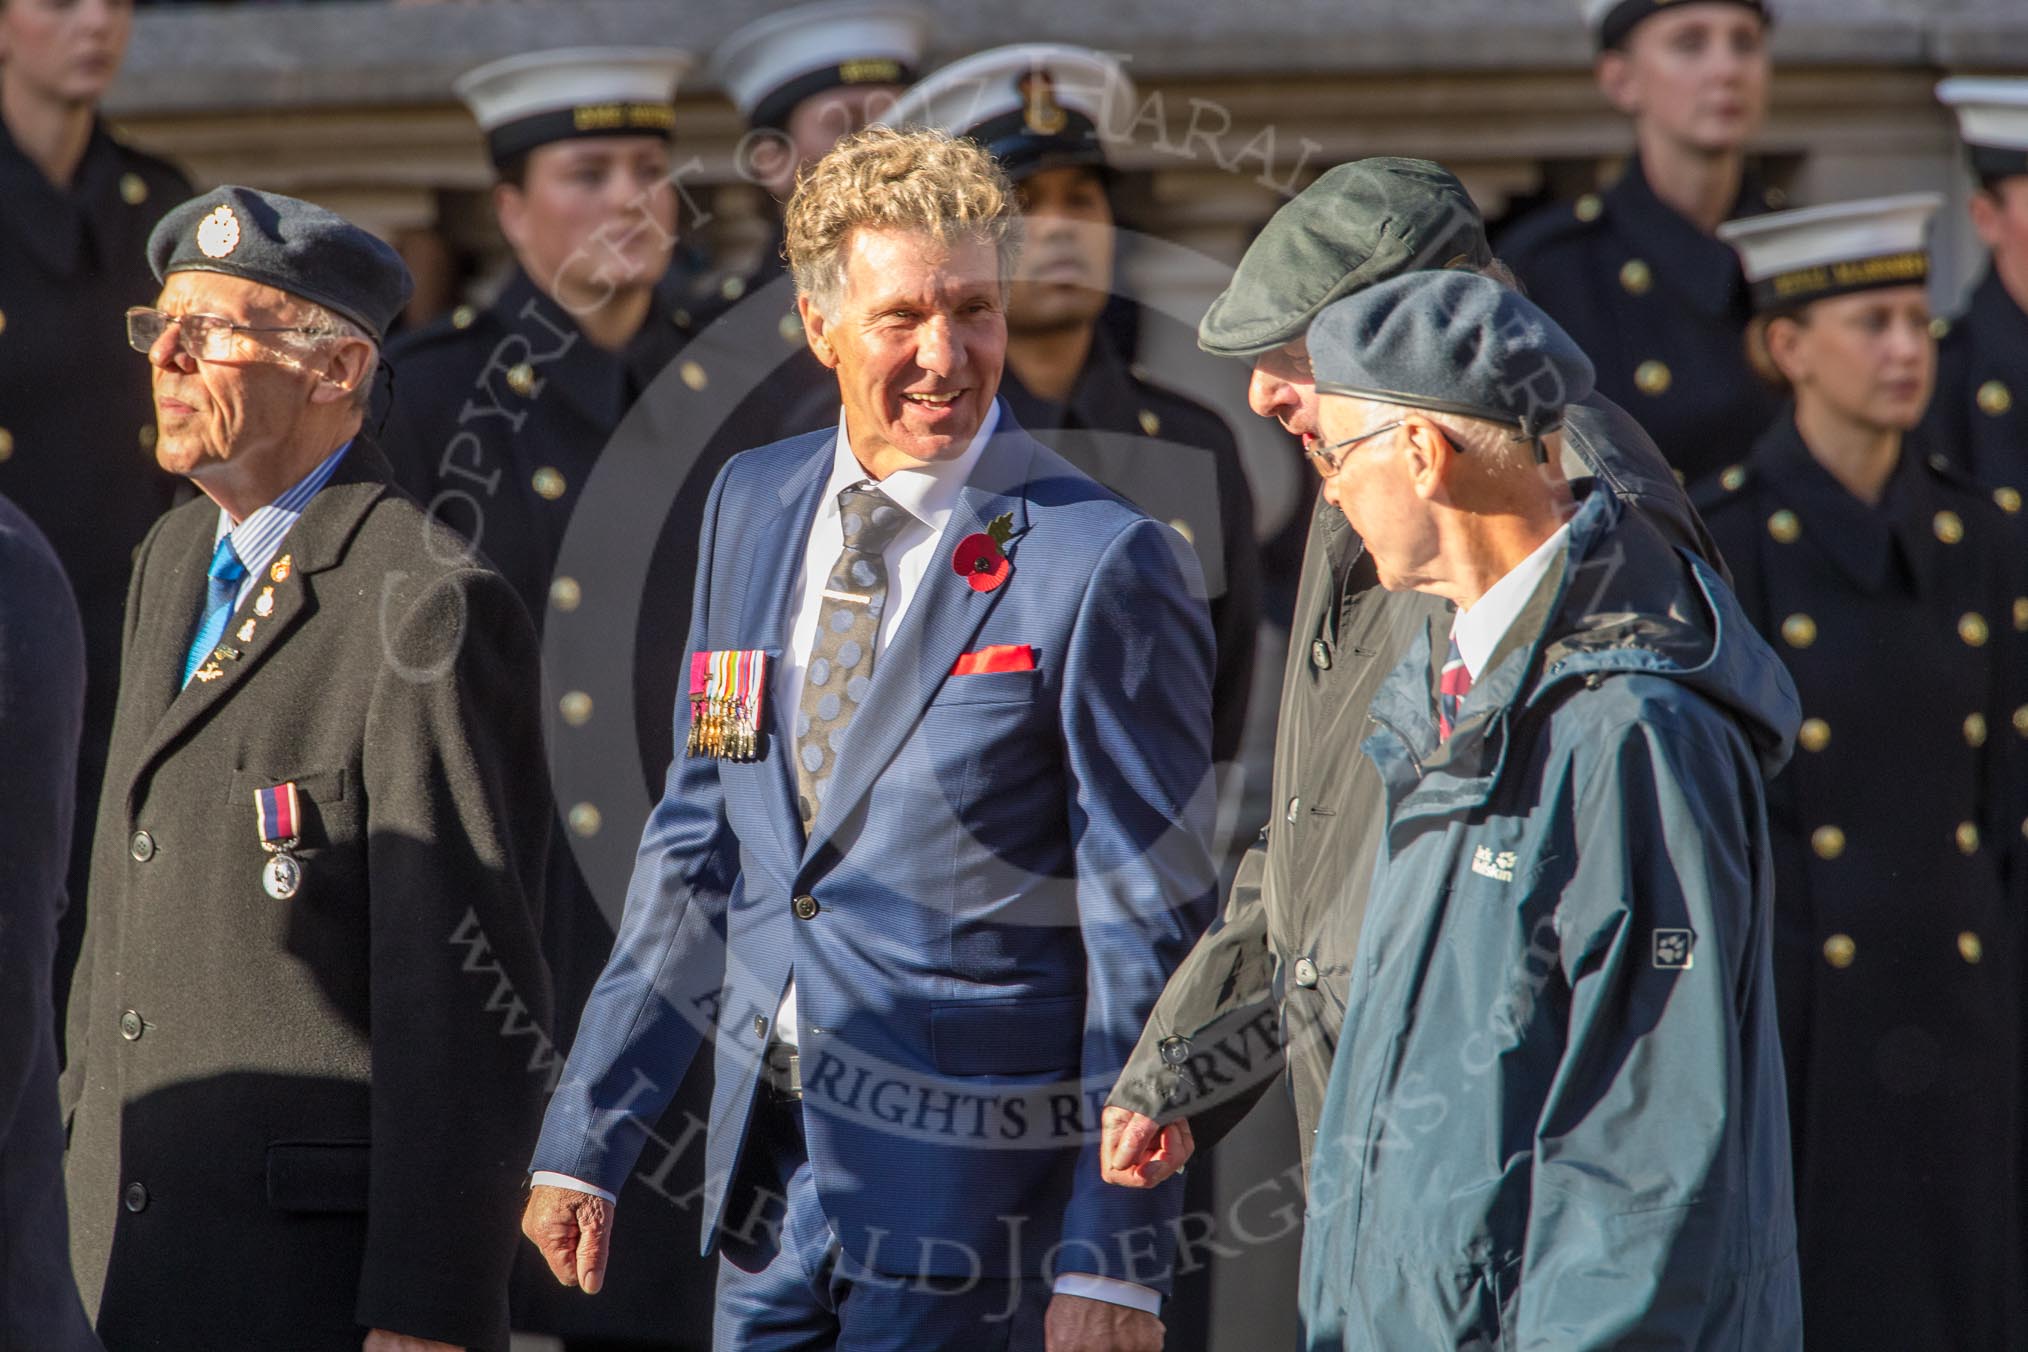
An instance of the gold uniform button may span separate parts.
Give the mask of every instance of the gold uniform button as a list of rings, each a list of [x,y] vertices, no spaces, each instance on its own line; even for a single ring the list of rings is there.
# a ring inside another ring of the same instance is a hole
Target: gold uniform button
[[[1768,520],[1767,528],[1772,538],[1779,543],[1787,544],[1795,542],[1800,536],[1800,522],[1794,512],[1785,509],[1775,512]]]
[[[2014,628],[2019,632],[2028,632],[2028,597],[2017,597],[2012,606]]]
[[[559,702],[560,713],[567,724],[574,727],[581,727],[590,721],[593,710],[593,701],[588,693],[581,691],[572,691],[565,694]]]
[[[1579,221],[1586,222],[1594,221],[1602,214],[1603,202],[1599,195],[1588,193],[1579,198],[1573,205],[1574,214]]]
[[[1780,632],[1785,642],[1795,648],[1802,649],[1810,647],[1814,642],[1818,634],[1817,624],[1808,614],[1797,613],[1789,616],[1783,621]]]
[[[137,431],[137,442],[140,449],[145,453],[152,453],[157,443],[158,435],[156,427],[152,423],[142,425]]]
[[[1631,259],[1623,266],[1619,274],[1620,283],[1627,292],[1636,296],[1645,295],[1652,287],[1652,271],[1645,261],[1638,259]]]
[[[1735,464],[1724,469],[1719,476],[1720,485],[1728,492],[1736,492],[1745,485],[1747,474],[1743,466]]]
[[[457,306],[451,313],[450,320],[452,327],[457,330],[463,330],[469,328],[474,322],[476,318],[476,311],[473,306],[466,304]]]
[[[572,807],[567,814],[567,825],[578,836],[588,838],[596,835],[602,826],[602,813],[593,803],[581,802]]]
[[[1992,417],[2002,417],[2013,408],[2011,391],[2004,382],[1996,379],[1984,383],[1977,392],[1976,399],[1977,405],[1982,412]]]
[[[708,383],[708,375],[702,365],[693,360],[686,360],[679,366],[679,374],[685,385],[694,391],[703,391]]]
[[[2015,514],[2020,511],[2022,504],[2022,496],[2017,489],[2004,486],[1993,490],[1992,496],[1995,503],[2006,513]]]
[[[506,382],[512,391],[524,397],[531,395],[537,384],[535,374],[531,365],[525,362],[517,364],[507,371]]]
[[[802,322],[798,314],[792,310],[784,315],[778,325],[778,331],[785,342],[792,345],[802,343],[805,335]]]
[[[532,486],[537,495],[549,501],[559,500],[568,489],[564,476],[555,468],[545,466],[537,470],[532,477]]]
[[[1963,642],[1972,647],[1982,647],[1989,639],[1989,627],[1984,617],[1975,612],[1967,612],[1958,622],[1958,633]]]
[[[1829,743],[1831,736],[1830,727],[1824,719],[1814,717],[1805,720],[1798,731],[1798,742],[1807,752],[1821,752]]]
[[[1933,340],[1940,341],[1947,337],[1951,329],[1951,323],[1946,317],[1938,316],[1930,322],[1929,331]]]
[[[1159,434],[1162,425],[1159,416],[1149,409],[1144,408],[1139,411],[1138,418],[1139,424],[1145,434],[1149,436],[1155,436]]]
[[[1811,838],[1812,848],[1819,857],[1827,861],[1835,860],[1841,856],[1846,846],[1846,835],[1838,826],[1822,826],[1813,832]]]
[[[2028,704],[2014,710],[2011,721],[2018,735],[2028,739]]]
[[[670,316],[673,326],[682,329],[688,329],[693,324],[693,316],[688,309],[678,308]]]
[[[1669,389],[1673,378],[1669,367],[1661,360],[1647,360],[1638,365],[1635,374],[1635,382],[1640,391],[1651,396],[1660,396]]]
[[[1972,931],[1962,931],[1957,937],[1957,945],[1960,955],[1967,964],[1976,965],[1983,959],[1983,944],[1979,935]]]
[[[4,428],[0,428],[0,464],[10,459],[14,451],[14,440],[11,432]]]
[[[1955,512],[1944,510],[1934,514],[1932,524],[1934,533],[1939,540],[1947,545],[1955,545],[1963,540],[1965,532],[1962,519]]]
[[[0,334],[4,334],[6,326],[6,318],[4,310],[0,310]]]
[[[720,293],[726,301],[736,301],[742,297],[746,289],[746,281],[741,276],[729,276],[720,285]]]
[[[1980,846],[1980,833],[1976,824],[1968,821],[1959,823],[1954,834],[1955,842],[1960,852],[1968,856],[1976,854]]]
[[[1168,524],[1186,543],[1194,546],[1195,542],[1194,530],[1186,519],[1179,517],[1170,520]]]
[[[1969,746],[1976,749],[1983,746],[1988,739],[1989,729],[1987,721],[1982,713],[1973,712],[1964,719],[1962,727],[1964,739]]]
[[[569,576],[559,576],[553,580],[549,592],[550,604],[559,611],[567,613],[576,610],[581,603],[582,597],[581,587],[577,580]]]
[[[1835,969],[1843,970],[1851,966],[1856,956],[1856,944],[1850,936],[1841,933],[1829,936],[1824,942],[1822,948],[1824,957],[1828,964]]]
[[[131,206],[139,206],[149,198],[149,189],[145,180],[137,174],[129,172],[123,174],[119,182],[119,191],[123,201]]]

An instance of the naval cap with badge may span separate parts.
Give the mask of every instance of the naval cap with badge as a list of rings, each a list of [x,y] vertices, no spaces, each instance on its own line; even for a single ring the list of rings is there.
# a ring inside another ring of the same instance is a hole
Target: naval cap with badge
[[[988,49],[945,66],[921,81],[898,101],[885,120],[895,127],[925,127],[980,143],[1014,182],[1049,168],[1085,167],[1108,171],[1114,167],[1109,149],[1122,140],[1116,129],[1132,124],[1137,90],[1117,59],[1092,49],[1067,44],[1029,43]]]
[[[399,253],[381,239],[330,210],[298,199],[238,185],[223,185],[174,207],[156,224],[147,242],[146,257],[158,282],[177,272],[204,271],[234,276],[271,287],[318,304],[364,328],[378,343],[410,298],[414,283]]]
[[[2017,175],[2028,175],[2028,77],[2002,77],[1980,78],[1954,77],[1938,83],[1935,96],[1955,113],[1973,172],[1985,183]]]
[[[1303,337],[1324,307],[1375,284],[1418,269],[1485,266],[1493,260],[1481,214],[1458,178],[1439,164],[1418,158],[1376,157],[1335,166],[1276,212],[1247,250],[1226,289],[1212,302],[1198,328],[1198,346],[1210,354],[1249,360]]]
[[[1773,22],[1772,7],[1763,0],[1579,0],[1585,22],[1595,30],[1599,51],[1620,49],[1629,35],[1643,21],[1661,13],[1688,8],[1695,4],[1724,3],[1748,9],[1760,16],[1765,25]]]
[[[1791,313],[1814,301],[1859,291],[1927,283],[1930,259],[1925,240],[1927,228],[1944,200],[1936,193],[1913,193],[1804,208],[1729,221],[1719,227],[1717,235],[1739,253],[1757,314]]]
[[[524,53],[483,64],[453,81],[454,92],[467,105],[485,135],[494,167],[503,168],[539,146],[566,139],[618,135],[673,138],[675,88],[693,62],[687,51],[666,48],[584,47]]]
[[[1538,459],[1546,455],[1539,439],[1560,426],[1566,406],[1587,398],[1594,386],[1594,367],[1575,341],[1534,303],[1492,278],[1458,270],[1412,271],[1326,306],[1310,329],[1308,342],[1319,392],[1486,420],[1515,427],[1515,440],[1534,440]]]
[[[914,81],[928,40],[929,14],[917,5],[890,0],[828,0],[770,14],[741,27],[715,49],[709,62],[713,75],[752,127],[785,130],[796,107],[805,100],[830,89],[861,85],[906,86]]]

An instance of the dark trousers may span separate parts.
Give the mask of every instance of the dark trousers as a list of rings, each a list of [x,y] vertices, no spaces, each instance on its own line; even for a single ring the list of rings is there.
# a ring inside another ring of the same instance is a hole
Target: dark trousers
[[[728,1217],[738,1217],[737,1230],[721,1236],[713,1348],[723,1352],[1044,1352],[1043,1321],[1049,1293],[1043,1281],[900,1277],[871,1272],[842,1252],[821,1207],[802,1135],[799,1103],[766,1101],[763,1088]]]

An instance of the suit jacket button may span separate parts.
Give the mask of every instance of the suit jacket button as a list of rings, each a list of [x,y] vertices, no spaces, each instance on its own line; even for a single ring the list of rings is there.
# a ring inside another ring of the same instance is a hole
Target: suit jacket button
[[[142,1183],[136,1181],[128,1184],[123,1192],[123,1205],[129,1213],[138,1213],[144,1210],[150,1201],[148,1191]]]
[[[1162,1040],[1159,1046],[1160,1054],[1164,1062],[1172,1067],[1182,1065],[1189,1057],[1190,1049],[1188,1040],[1180,1036],[1172,1035]]]
[[[152,859],[156,851],[156,845],[150,833],[145,830],[139,830],[131,837],[130,852],[134,860],[145,863]]]
[[[765,1038],[767,1031],[767,1019],[761,1015],[756,1015],[753,1020],[753,1028],[757,1037]]]
[[[1331,645],[1326,641],[1320,638],[1313,641],[1311,648],[1311,659],[1314,667],[1319,670],[1327,670],[1331,668],[1333,660]]]
[[[1318,969],[1312,960],[1306,957],[1298,960],[1294,969],[1297,986],[1307,989],[1317,986],[1319,976]]]
[[[123,1012],[119,1019],[119,1027],[122,1037],[129,1041],[137,1041],[142,1037],[144,1030],[144,1022],[138,1012],[130,1009]]]
[[[809,920],[814,918],[821,909],[815,897],[804,893],[795,897],[792,904],[793,914],[800,920]]]

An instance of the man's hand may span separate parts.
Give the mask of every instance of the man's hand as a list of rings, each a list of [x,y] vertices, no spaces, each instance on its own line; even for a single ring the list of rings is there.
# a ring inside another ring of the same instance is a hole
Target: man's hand
[[[532,1188],[521,1225],[525,1236],[538,1248],[560,1285],[580,1287],[588,1296],[601,1290],[608,1260],[614,1207],[603,1198],[572,1189],[538,1184]]]
[[[375,1329],[369,1332],[362,1345],[362,1352],[467,1352],[455,1345]]]
[[[1166,1328],[1157,1316],[1126,1306],[1069,1294],[1054,1294],[1045,1315],[1045,1352],[1161,1352]]]
[[[1180,1119],[1164,1127],[1145,1115],[1121,1107],[1107,1106],[1102,1111],[1101,1174],[1104,1182],[1130,1188],[1153,1188],[1181,1170],[1194,1153],[1194,1142],[1187,1119]]]

